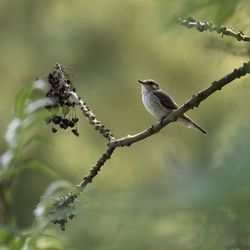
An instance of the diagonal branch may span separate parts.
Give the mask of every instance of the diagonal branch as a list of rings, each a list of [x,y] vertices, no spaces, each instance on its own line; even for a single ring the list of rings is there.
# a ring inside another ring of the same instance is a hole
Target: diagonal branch
[[[68,93],[76,100],[76,102],[79,106],[84,116],[88,119],[89,123],[93,126],[95,130],[99,131],[99,133],[110,141],[114,140],[115,139],[113,135],[108,128],[99,121],[96,118],[96,117],[93,112],[86,104],[77,94],[77,93],[72,91]]]
[[[63,108],[63,119],[56,115],[52,116],[51,121],[57,124],[61,121],[64,123],[62,128],[67,129],[70,125],[71,120],[65,119],[65,117],[69,112],[69,108],[74,107],[77,105],[79,106],[83,114],[94,128],[96,130],[109,141],[111,141],[115,139],[111,132],[106,126],[96,119],[96,117],[93,112],[76,92],[76,89],[73,87],[68,75],[60,64],[55,64],[54,69],[48,76],[48,80],[51,86],[51,87],[47,93],[46,96],[50,98],[52,102],[52,105],[47,105],[47,109],[56,108]],[[73,129],[72,131],[75,135],[79,135],[77,131]],[[70,98],[73,98],[74,101],[71,101]],[[78,120],[78,117],[75,122],[75,124]]]
[[[129,146],[134,143],[142,140],[160,131],[164,127],[170,123],[176,121],[178,117],[194,107],[198,107],[199,104],[204,100],[215,92],[222,89],[226,85],[238,78],[240,78],[245,75],[250,73],[250,61],[243,64],[243,66],[233,70],[233,71],[225,76],[219,80],[212,82],[210,86],[196,94],[189,100],[182,105],[163,120],[163,122],[159,122],[156,124],[148,128],[142,132],[131,136],[128,136],[124,138],[118,139],[110,143],[111,146],[116,147]]]
[[[94,166],[90,169],[89,174],[84,177],[83,178],[80,184],[76,186],[82,190],[90,183],[91,183],[93,179],[98,173],[101,169],[105,162],[111,158],[111,156],[115,149],[115,147],[111,146],[109,146],[105,153],[101,156]]]
[[[186,102],[176,110],[171,112],[163,121],[159,122],[152,126],[137,134],[133,135],[129,135],[123,138],[117,139],[113,138],[109,141],[107,150],[99,159],[89,172],[90,173],[83,178],[79,185],[76,186],[76,190],[70,193],[65,196],[58,198],[54,204],[54,210],[50,213],[53,217],[52,222],[59,224],[62,230],[66,229],[65,228],[65,224],[74,216],[74,212],[69,212],[63,217],[56,218],[56,215],[59,210],[64,211],[62,210],[71,211],[66,208],[71,208],[74,201],[85,188],[88,184],[92,182],[95,177],[101,169],[117,147],[129,146],[146,138],[158,132],[170,123],[176,121],[180,115],[184,114],[185,112],[198,106],[204,100],[215,92],[222,89],[226,85],[237,79],[242,77],[250,73],[250,60],[242,66],[234,70],[219,80],[212,82],[210,86],[194,95],[191,99]]]
[[[250,42],[250,36],[246,36],[242,31],[237,31],[239,32],[234,31],[226,26],[222,25],[217,25],[211,22],[207,22],[197,21],[193,18],[191,17],[185,18],[177,17],[175,18],[177,22],[177,23],[190,29],[190,28],[194,28],[201,32],[209,30],[210,32],[215,31],[223,36],[225,35],[233,37],[239,41],[241,41]]]

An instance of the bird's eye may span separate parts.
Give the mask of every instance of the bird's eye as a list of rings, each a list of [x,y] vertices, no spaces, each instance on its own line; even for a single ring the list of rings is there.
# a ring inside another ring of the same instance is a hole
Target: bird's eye
[[[158,89],[158,85],[154,84],[152,84],[152,88],[156,90]]]

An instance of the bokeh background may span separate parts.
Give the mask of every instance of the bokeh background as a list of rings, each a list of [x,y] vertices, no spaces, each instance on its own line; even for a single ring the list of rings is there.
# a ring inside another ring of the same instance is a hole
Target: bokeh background
[[[13,116],[13,107],[16,94],[35,79],[44,77],[57,62],[65,66],[71,76],[78,93],[94,111],[98,119],[108,126],[117,137],[137,133],[155,122],[154,117],[147,113],[142,104],[138,79],[154,78],[180,104],[187,100],[195,93],[249,60],[249,44],[208,32],[200,33],[193,29],[189,30],[172,22],[173,15],[192,16],[197,19],[223,24],[250,34],[249,1],[212,1],[124,0],[68,1],[64,0],[44,1],[21,0],[12,1],[0,0],[0,80],[1,84],[0,99],[0,151],[4,152],[7,146],[3,136]],[[188,114],[209,132],[207,137],[178,123],[171,124],[157,134],[128,148],[118,149],[79,200],[76,218],[67,225],[67,230],[63,233],[52,223],[48,231],[55,243],[69,249],[108,250],[121,249],[205,249],[249,249],[250,189],[250,158],[249,103],[250,93],[248,76],[229,85],[220,92],[214,94]],[[47,185],[56,179],[62,179],[77,184],[104,151],[107,143],[82,117],[79,124],[79,139],[69,132],[61,131],[54,135],[44,123],[40,129],[52,139],[52,145],[39,145],[29,150],[28,155],[48,162],[57,173],[56,178],[30,170],[24,171],[15,182],[13,189],[13,214],[17,228],[27,229],[32,223],[33,211]]]

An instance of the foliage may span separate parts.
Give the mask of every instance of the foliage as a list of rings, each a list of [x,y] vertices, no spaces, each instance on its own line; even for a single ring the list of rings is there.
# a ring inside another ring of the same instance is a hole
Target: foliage
[[[36,158],[31,158],[28,153],[30,148],[34,147],[41,143],[45,146],[50,142],[47,136],[43,134],[36,133],[37,127],[44,123],[45,119],[48,115],[43,109],[44,105],[49,101],[45,99],[31,98],[39,91],[43,91],[46,83],[40,80],[35,82],[32,86],[29,85],[20,91],[15,100],[15,116],[9,125],[5,137],[7,145],[7,151],[1,156],[0,175],[0,219],[1,223],[0,232],[0,249],[18,250],[19,249],[32,249],[36,250],[47,249],[60,249],[52,246],[61,245],[50,240],[46,243],[51,236],[43,234],[50,223],[47,217],[48,213],[48,209],[54,201],[52,199],[53,195],[59,195],[59,190],[63,188],[69,188],[68,182],[56,181],[49,185],[44,195],[44,197],[38,205],[34,212],[34,216],[32,224],[27,228],[23,229],[19,227],[14,209],[15,203],[15,187],[17,180],[22,179],[22,175],[25,171],[37,173],[38,171],[38,176],[42,174],[55,178],[56,174],[48,164]]]

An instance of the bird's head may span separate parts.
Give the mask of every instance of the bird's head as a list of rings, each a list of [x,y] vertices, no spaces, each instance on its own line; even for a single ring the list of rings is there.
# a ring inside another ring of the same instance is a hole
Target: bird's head
[[[154,91],[160,89],[160,88],[159,84],[154,80],[152,79],[148,79],[146,80],[139,80],[137,81],[148,90],[150,91]]]

